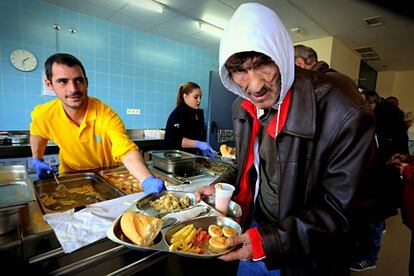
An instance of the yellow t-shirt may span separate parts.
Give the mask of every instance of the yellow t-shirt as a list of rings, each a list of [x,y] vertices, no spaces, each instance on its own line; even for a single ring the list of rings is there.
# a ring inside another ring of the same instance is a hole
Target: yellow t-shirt
[[[30,134],[39,136],[52,141],[59,146],[60,150],[59,155],[60,162],[59,171],[64,172],[94,169],[109,166],[119,165],[125,155],[132,150],[138,149],[135,143],[130,140],[126,134],[125,127],[122,121],[116,112],[99,100],[95,98],[89,97],[87,111],[79,127],[72,121],[67,116],[59,99],[56,99],[47,103],[36,106],[31,115],[32,119],[30,126]]]

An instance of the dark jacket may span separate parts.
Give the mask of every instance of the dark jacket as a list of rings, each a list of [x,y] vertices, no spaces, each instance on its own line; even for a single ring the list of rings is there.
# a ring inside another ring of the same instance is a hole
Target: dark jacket
[[[348,238],[354,214],[362,214],[359,209],[363,206],[369,206],[369,188],[363,189],[363,184],[371,183],[372,162],[375,148],[373,141],[375,123],[373,114],[354,87],[350,86],[348,81],[332,77],[326,74],[296,68],[290,107],[285,125],[275,141],[278,154],[275,158],[278,174],[278,182],[279,205],[276,211],[278,221],[270,222],[259,229],[266,257],[264,260],[269,269],[282,268],[282,275],[349,275],[349,269],[347,255],[349,244]],[[234,174],[224,174],[221,180],[235,184],[236,188],[235,195],[239,192],[238,184],[241,176],[251,132],[252,119],[246,111],[239,106],[243,99],[239,98],[233,103],[233,124],[239,170]]]
[[[184,138],[195,140],[205,141],[206,136],[204,122],[204,114],[202,109],[194,109],[187,106],[184,102],[176,108],[170,115],[167,122],[165,133],[164,145],[166,149],[174,149],[183,150],[197,154],[199,150],[195,149],[189,149],[191,148],[182,149],[181,145],[183,137]]]
[[[408,136],[404,120],[404,113],[398,107],[391,103],[381,100],[376,106],[374,110],[376,121],[376,138],[378,143],[376,161],[376,176],[378,185],[375,191],[377,195],[379,206],[379,210],[378,214],[379,218],[386,218],[390,216],[398,214],[397,208],[401,207],[403,184],[400,178],[400,174],[398,169],[387,165],[388,161],[394,153],[409,154],[408,145]]]

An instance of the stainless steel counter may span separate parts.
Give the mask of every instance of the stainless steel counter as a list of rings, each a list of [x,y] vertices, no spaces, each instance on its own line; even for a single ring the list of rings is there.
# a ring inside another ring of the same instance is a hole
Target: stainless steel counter
[[[135,142],[139,148],[143,151],[162,149],[163,147],[163,139],[158,139],[146,137],[144,135],[145,130],[135,129],[128,129],[127,133],[130,139]],[[10,145],[0,145],[0,158],[26,157],[30,157],[32,155],[31,153],[30,144],[14,144]],[[59,151],[59,147],[55,144],[49,142],[46,150],[45,154],[57,154]]]
[[[212,268],[216,267],[219,274],[224,263],[213,260],[186,260],[182,257],[163,252],[151,251],[142,252],[132,250],[114,243],[106,238],[100,240],[69,254],[65,254],[52,228],[44,221],[42,211],[38,201],[33,201],[20,211],[20,215],[22,223],[16,230],[0,236],[0,257],[4,256],[11,261],[18,264],[17,272],[59,275],[89,275],[93,273],[100,275],[104,274],[113,275],[130,275],[138,272],[157,275],[182,274],[182,270],[197,271],[202,267],[208,266]],[[197,178],[191,183],[172,187],[180,190],[193,191],[200,185],[207,185],[218,176],[214,174],[204,178]],[[226,264],[232,270],[236,267],[232,264]],[[31,175],[33,181],[37,176]],[[168,173],[163,175],[168,178]]]

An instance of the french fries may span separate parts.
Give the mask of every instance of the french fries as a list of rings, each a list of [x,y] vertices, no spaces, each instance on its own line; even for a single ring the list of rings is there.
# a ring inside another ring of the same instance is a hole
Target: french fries
[[[194,246],[193,245],[191,241],[192,241],[196,234],[197,230],[194,226],[193,224],[189,224],[178,231],[171,236],[169,250],[172,251],[176,251],[192,253],[198,254],[201,250],[202,249]]]

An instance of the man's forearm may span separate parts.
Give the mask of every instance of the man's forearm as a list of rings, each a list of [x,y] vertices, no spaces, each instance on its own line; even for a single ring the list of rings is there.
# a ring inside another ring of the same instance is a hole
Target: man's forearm
[[[182,148],[196,148],[195,142],[197,141],[190,139],[184,137],[182,140],[182,145],[181,143]]]
[[[30,135],[30,143],[32,154],[32,158],[43,158],[47,145],[48,140],[40,136],[36,135]]]
[[[125,155],[125,156],[122,161],[123,163],[130,173],[142,183],[143,180],[149,176],[151,176],[151,174],[146,165],[141,155],[138,151],[139,150],[134,150]]]

